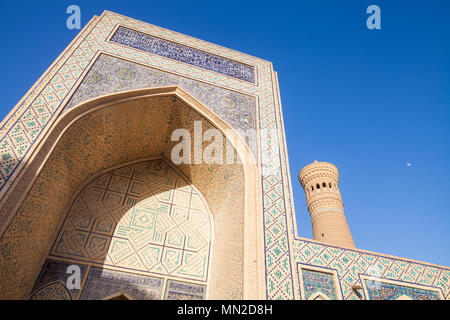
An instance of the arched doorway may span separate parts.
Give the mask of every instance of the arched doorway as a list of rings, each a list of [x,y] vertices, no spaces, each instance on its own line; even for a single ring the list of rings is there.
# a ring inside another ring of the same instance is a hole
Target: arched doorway
[[[169,163],[171,151],[177,142],[171,141],[170,136],[174,129],[183,128],[194,134],[194,121],[201,121],[203,132],[211,128],[216,128],[224,135],[223,144],[231,144],[236,161],[231,164],[181,164],[175,169],[204,197],[212,217],[214,228],[208,267],[210,271],[209,276],[200,280],[207,283],[208,290],[206,298],[238,299],[248,297],[256,297],[258,286],[248,287],[244,293],[244,282],[257,282],[260,288],[255,246],[257,245],[256,217],[259,203],[257,166],[253,163],[241,161],[246,157],[252,157],[244,143],[242,148],[236,148],[238,136],[230,137],[228,125],[202,105],[177,87],[141,90],[108,96],[93,100],[72,109],[61,117],[49,133],[24,174],[19,179],[12,194],[30,182],[29,176],[33,174],[34,178],[29,190],[17,203],[17,212],[0,241],[0,245],[15,235],[25,220],[30,227],[27,237],[19,239],[23,244],[21,252],[15,252],[14,259],[1,261],[3,298],[22,298],[29,295],[49,252],[60,239],[67,214],[81,191],[100,174],[128,163],[139,163],[142,159],[157,158]],[[19,279],[9,280],[12,271],[12,266],[29,269],[29,276]],[[167,277],[166,286],[171,284]]]

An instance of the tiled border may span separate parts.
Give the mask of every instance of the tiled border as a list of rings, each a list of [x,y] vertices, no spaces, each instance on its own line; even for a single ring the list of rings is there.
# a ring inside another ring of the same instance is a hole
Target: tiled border
[[[73,206],[85,188],[91,185],[98,178],[106,174],[110,174],[117,170],[146,162],[151,162],[157,160],[163,161],[167,166],[187,182],[189,181],[188,177],[180,170],[170,163],[159,157],[153,157],[127,162],[114,167],[105,169],[93,175],[86,181],[83,184],[74,195],[70,202],[70,204],[64,214],[64,218],[59,229],[57,234],[51,243],[52,251],[51,249],[47,258],[47,259],[56,260],[69,261],[87,265],[93,267],[104,267],[115,271],[119,271],[127,273],[141,273],[151,277],[170,278],[175,281],[187,282],[192,281],[192,283],[206,285],[208,280],[211,267],[211,262],[210,258],[212,255],[213,240],[210,240],[210,244],[208,246],[208,261],[206,264],[206,273],[203,279],[193,279],[192,277],[177,275],[168,275],[154,271],[151,272],[123,266],[116,266],[105,261],[102,263],[91,261],[87,258],[83,259],[54,252],[53,250],[57,245],[60,233],[63,231],[62,227],[66,224],[71,210]],[[210,224],[211,228],[213,225],[211,219],[211,211],[205,198],[195,185],[192,185],[192,187],[203,202],[209,215]],[[214,230],[210,230],[211,234]]]

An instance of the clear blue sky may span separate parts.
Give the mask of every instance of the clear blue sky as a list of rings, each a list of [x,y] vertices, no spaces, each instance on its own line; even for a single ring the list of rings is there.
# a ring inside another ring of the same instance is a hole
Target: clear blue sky
[[[296,178],[300,169],[315,160],[332,162],[339,167],[341,174],[340,186],[349,225],[358,248],[450,266],[450,1],[278,1],[182,1],[83,1],[41,1],[37,2],[1,1],[0,12],[2,47],[0,58],[2,70],[0,117],[4,117],[79,31],[67,29],[65,25],[67,5],[74,4],[81,6],[83,27],[93,15],[106,9],[272,61],[279,76],[299,234],[303,237],[313,237],[303,191]],[[381,8],[381,30],[367,30],[365,9],[373,3]]]

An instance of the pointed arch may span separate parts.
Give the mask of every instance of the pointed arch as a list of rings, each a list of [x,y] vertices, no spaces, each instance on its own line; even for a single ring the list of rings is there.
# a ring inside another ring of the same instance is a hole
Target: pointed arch
[[[28,237],[22,238],[24,252],[16,254],[21,257],[13,261],[5,260],[2,267],[7,271],[9,262],[21,265],[33,265],[33,270],[39,270],[44,261],[49,244],[53,241],[69,204],[83,184],[100,171],[127,162],[160,155],[168,159],[173,144],[168,134],[172,128],[184,127],[193,132],[193,121],[202,120],[206,129],[215,127],[232,147],[238,161],[230,166],[224,166],[204,164],[198,165],[183,164],[178,167],[204,194],[212,210],[215,222],[222,227],[215,232],[219,236],[215,244],[212,265],[213,270],[208,293],[208,298],[251,298],[264,297],[264,280],[262,259],[257,257],[256,246],[263,247],[261,233],[257,229],[257,220],[262,219],[260,177],[255,159],[242,137],[227,123],[191,96],[178,87],[166,87],[135,90],[103,96],[83,103],[67,111],[55,122],[32,155],[31,160],[17,178],[3,209],[12,212],[10,223],[0,242],[7,237],[15,237],[14,233],[24,221],[33,226]],[[8,275],[0,282],[19,289],[15,291],[10,291],[11,297],[20,298],[28,294],[22,288],[31,288],[37,273],[25,277],[20,284],[8,284]],[[33,239],[34,250],[29,251],[30,245],[26,239]],[[228,193],[224,202],[219,196]],[[47,230],[43,231],[43,219],[47,225]]]

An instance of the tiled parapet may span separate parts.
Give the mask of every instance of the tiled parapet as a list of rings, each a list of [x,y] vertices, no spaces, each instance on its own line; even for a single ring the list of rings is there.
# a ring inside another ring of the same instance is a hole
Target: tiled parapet
[[[299,269],[304,265],[312,267],[322,268],[336,274],[336,280],[341,291],[343,299],[359,300],[364,299],[395,299],[402,295],[408,295],[413,299],[448,299],[450,294],[450,268],[375,253],[356,249],[349,249],[331,246],[304,239],[296,239],[293,246],[293,258]],[[298,295],[301,296],[300,285]]]

